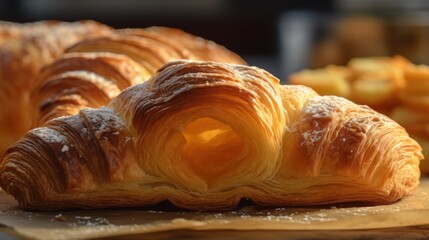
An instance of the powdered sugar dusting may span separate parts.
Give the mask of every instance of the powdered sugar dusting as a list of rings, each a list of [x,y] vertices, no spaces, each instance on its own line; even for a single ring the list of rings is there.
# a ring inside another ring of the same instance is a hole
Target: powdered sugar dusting
[[[65,143],[66,141],[66,140],[65,136],[58,132],[52,129],[44,127],[40,128],[38,128],[31,130],[31,134],[32,133],[43,139],[45,142],[50,143]]]
[[[324,129],[320,129],[318,130],[309,130],[305,132],[304,131],[302,135],[304,139],[304,140],[301,144],[301,145],[308,144],[314,145],[322,139],[322,136],[325,131]]]
[[[64,145],[61,150],[62,153],[63,151],[63,153],[68,151],[69,149],[68,145]]]
[[[75,216],[74,219],[75,217],[74,223],[71,224],[71,226],[96,226],[107,225],[111,225],[111,224],[106,218],[100,217],[82,216]]]
[[[88,129],[85,127],[83,127],[80,131],[81,135],[84,135],[88,133]]]
[[[342,106],[340,102],[337,97],[329,96],[318,96],[310,99],[303,110],[304,117],[303,115],[302,121],[305,127],[302,130],[302,134],[303,140],[300,145],[310,146],[315,145],[323,140],[323,135],[326,134],[327,125],[331,122],[333,118],[336,113],[342,112]]]
[[[61,153],[65,153],[69,151],[71,149],[70,148],[67,144],[68,141],[64,135],[57,131],[47,127],[40,127],[42,128],[38,128],[31,130],[31,134],[32,133],[39,137],[43,139],[46,143],[63,145],[61,149]]]
[[[106,132],[113,133],[111,134],[119,135],[119,134],[118,129],[122,129],[124,127],[124,123],[122,119],[118,116],[115,113],[111,108],[104,107],[96,111],[91,111],[86,112],[86,116],[94,127],[93,128],[93,132],[94,130],[96,136],[98,136]],[[117,134],[114,133],[118,132]]]
[[[339,107],[336,101],[331,101],[328,99],[324,99],[327,98],[332,98],[330,97],[323,96],[319,96],[313,98],[309,100],[309,102],[303,110],[305,114],[309,115],[314,118],[324,118],[329,117],[332,112],[337,110]]]

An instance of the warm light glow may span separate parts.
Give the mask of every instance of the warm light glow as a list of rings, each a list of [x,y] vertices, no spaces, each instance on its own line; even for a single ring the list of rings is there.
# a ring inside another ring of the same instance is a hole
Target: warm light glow
[[[229,126],[221,122],[211,118],[199,118],[186,126],[182,133],[186,140],[186,143],[182,150],[182,161],[187,166],[197,175],[206,181],[209,185],[221,177],[222,177],[224,173],[232,173],[231,168],[238,168],[242,162],[244,145],[243,139]]]

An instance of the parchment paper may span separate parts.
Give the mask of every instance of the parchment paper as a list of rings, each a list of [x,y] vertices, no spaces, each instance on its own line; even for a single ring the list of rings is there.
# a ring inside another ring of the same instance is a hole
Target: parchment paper
[[[179,229],[210,230],[223,230],[227,229],[242,230],[334,230],[367,229],[421,225],[429,224],[429,179],[422,179],[420,186],[411,196],[391,205],[355,207],[342,205],[332,206],[322,206],[310,208],[270,208],[246,205],[233,211],[219,212],[193,212],[177,210],[159,210],[163,207],[148,209],[115,209],[91,211],[68,211],[47,213],[43,212],[25,212],[18,209],[16,201],[4,192],[0,191],[0,223],[11,227],[24,236],[39,239],[81,239],[131,234],[138,234]]]

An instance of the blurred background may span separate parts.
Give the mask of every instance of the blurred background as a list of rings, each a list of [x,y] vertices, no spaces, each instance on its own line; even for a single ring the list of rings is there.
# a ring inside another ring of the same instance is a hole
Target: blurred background
[[[0,21],[28,22],[49,19],[72,21],[83,19],[91,19],[117,28],[159,26],[176,27],[188,32],[214,41],[238,53],[251,64],[264,68],[285,81],[290,73],[306,68],[324,67],[328,64],[345,64],[351,57],[368,56],[392,56],[398,54],[403,55],[415,63],[429,64],[429,1],[421,0],[329,0],[319,1],[297,0],[280,1],[276,0],[107,0],[75,0],[71,1],[49,0],[0,0]]]

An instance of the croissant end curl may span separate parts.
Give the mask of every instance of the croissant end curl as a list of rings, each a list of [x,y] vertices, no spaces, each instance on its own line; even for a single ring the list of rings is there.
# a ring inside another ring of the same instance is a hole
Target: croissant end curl
[[[357,201],[373,204],[392,203],[412,192],[418,184],[420,173],[421,148],[397,123],[365,106],[360,106],[340,97],[320,96],[310,89],[302,86],[282,86],[277,79],[265,71],[255,67],[209,62],[194,62],[181,60],[165,64],[150,81],[126,89],[105,107],[97,109],[85,108],[75,115],[53,119],[42,127],[34,129],[5,153],[0,166],[0,182],[3,189],[14,196],[23,209],[44,210],[144,206],[167,200],[180,207],[198,210],[216,210],[233,208],[244,197],[262,205],[307,205]]]

